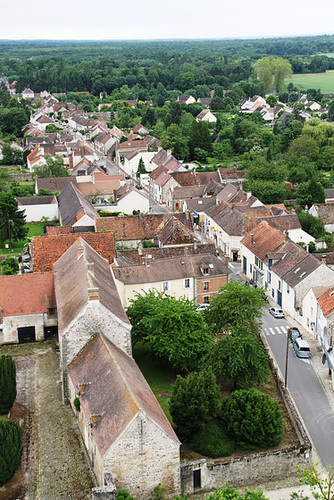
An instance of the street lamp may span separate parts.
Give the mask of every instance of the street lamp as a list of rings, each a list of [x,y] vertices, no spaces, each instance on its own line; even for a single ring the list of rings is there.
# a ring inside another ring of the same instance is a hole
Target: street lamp
[[[285,389],[287,388],[287,384],[288,370],[288,361],[289,343],[289,330],[287,333],[286,350],[285,374]]]

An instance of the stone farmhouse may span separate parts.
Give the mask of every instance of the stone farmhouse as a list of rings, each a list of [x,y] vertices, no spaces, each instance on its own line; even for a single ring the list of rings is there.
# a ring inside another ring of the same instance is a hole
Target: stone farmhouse
[[[108,492],[108,478],[112,480],[117,489],[128,489],[134,497],[148,498],[155,486],[160,483],[174,493],[180,492],[180,474],[179,441],[152,392],[131,355],[130,324],[121,304],[114,280],[110,271],[108,261],[104,259],[80,237],[54,265],[55,292],[57,300],[59,339],[63,380],[63,396],[73,407],[76,396],[80,402],[78,423],[100,487]]]
[[[0,344],[5,343],[20,343],[44,340],[52,336],[57,333],[57,327],[56,304],[54,288],[53,272],[47,272],[45,273],[40,273],[6,276],[0,276]]]

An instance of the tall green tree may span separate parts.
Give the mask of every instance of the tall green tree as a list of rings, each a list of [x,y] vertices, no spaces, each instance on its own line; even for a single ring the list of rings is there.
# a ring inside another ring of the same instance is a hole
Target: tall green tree
[[[220,390],[215,377],[210,367],[206,370],[198,373],[193,371],[185,378],[178,375],[170,403],[170,411],[174,423],[177,427],[177,432],[181,439],[188,439],[205,427],[206,423],[217,416],[220,409],[220,400],[221,402]]]
[[[279,57],[268,56],[263,58],[256,61],[254,65],[256,71],[259,77],[265,84],[265,89],[268,94],[273,88],[278,92],[282,91],[284,86],[284,79],[292,75],[292,68],[290,62],[286,59]]]
[[[1,396],[0,401],[0,414],[4,414],[8,413],[11,409],[15,400],[16,396],[16,367],[15,363],[10,355],[2,355],[0,358],[0,392]]]
[[[265,293],[262,289],[248,286],[241,281],[230,281],[220,289],[218,294],[211,298],[210,305],[205,312],[205,318],[208,323],[216,334],[229,331],[232,327],[239,327],[244,325],[248,325],[252,327],[254,331],[258,331],[261,315],[261,310]]]
[[[0,487],[4,485],[12,478],[19,467],[21,462],[23,450],[22,445],[22,429],[15,421],[4,419],[0,419]]]
[[[181,160],[187,159],[189,154],[189,150],[187,144],[187,138],[185,138],[180,127],[175,123],[173,123],[163,132],[161,140],[162,147],[166,149],[171,149],[174,156],[178,159],[183,159]]]
[[[0,241],[9,240],[9,245],[12,246],[12,241],[25,238],[28,232],[28,228],[25,227],[26,220],[24,212],[18,209],[18,202],[14,196],[9,192],[2,191],[0,194]]]
[[[142,341],[148,344],[155,355],[168,361],[175,367],[185,370],[195,369],[198,365],[200,360],[208,345],[212,341],[213,337],[210,331],[205,325],[203,315],[196,312],[196,306],[185,298],[177,299],[166,294],[150,291],[144,295],[138,294],[127,309],[127,314],[132,325],[131,335],[134,342]]]
[[[269,359],[262,342],[254,333],[251,328],[249,331],[245,325],[240,327],[234,327],[225,335],[218,338],[216,342],[212,343],[208,348],[207,352],[203,359],[202,364],[203,368],[211,367],[218,379],[233,385],[234,388],[245,388],[258,387],[267,382],[269,374]]]
[[[34,172],[33,176],[37,176],[40,178],[67,177],[68,177],[69,173],[67,169],[64,165],[64,161],[62,157],[58,156],[54,158],[47,154],[45,155],[46,163],[36,167],[34,167]]]

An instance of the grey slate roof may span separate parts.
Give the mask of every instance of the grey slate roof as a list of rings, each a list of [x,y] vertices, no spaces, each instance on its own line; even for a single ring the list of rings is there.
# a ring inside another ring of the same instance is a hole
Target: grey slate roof
[[[59,209],[61,216],[62,224],[67,225],[71,223],[82,211],[92,219],[94,220],[99,217],[99,214],[90,202],[73,183],[70,183],[61,193],[58,198]]]
[[[229,275],[228,267],[212,254],[202,254],[200,255],[193,255],[155,260],[150,261],[149,266],[145,265],[137,265],[113,268],[114,275],[116,279],[125,284],[140,284],[188,278],[191,277],[202,277],[204,273],[200,270],[204,267],[209,269],[208,276]]]

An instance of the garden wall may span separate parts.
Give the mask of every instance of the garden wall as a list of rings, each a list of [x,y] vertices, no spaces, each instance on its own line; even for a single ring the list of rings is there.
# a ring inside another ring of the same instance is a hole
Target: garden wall
[[[181,489],[182,493],[192,494],[198,491],[207,491],[224,486],[226,482],[236,487],[244,487],[264,483],[275,480],[280,480],[297,475],[296,465],[306,466],[311,464],[312,446],[308,435],[289,391],[285,389],[283,381],[279,374],[278,367],[273,357],[266,339],[263,339],[270,361],[270,365],[283,401],[285,405],[299,440],[299,445],[257,453],[245,456],[231,457],[210,461],[203,459],[181,464]]]

